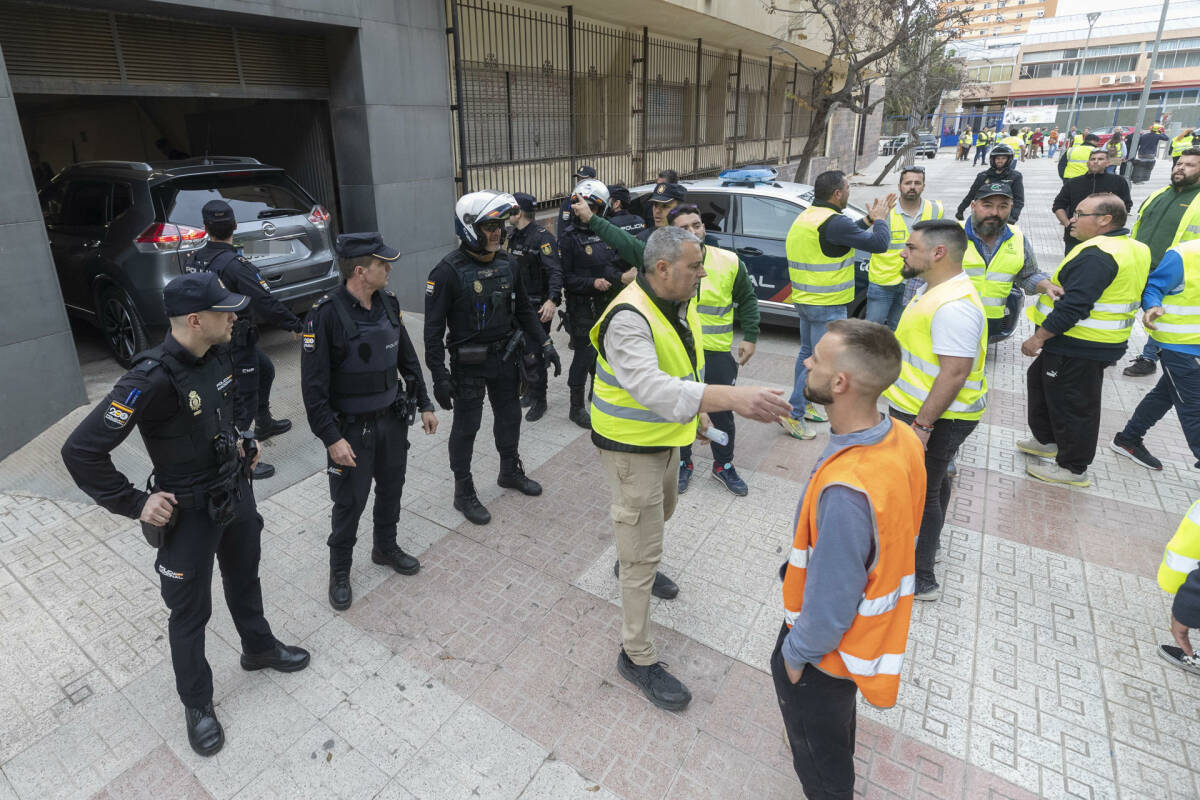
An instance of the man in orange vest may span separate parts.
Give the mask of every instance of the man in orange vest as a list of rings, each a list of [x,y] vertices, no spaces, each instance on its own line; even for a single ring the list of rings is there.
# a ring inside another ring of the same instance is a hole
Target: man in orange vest
[[[849,798],[853,797],[856,693],[877,707],[892,707],[896,702],[913,601],[916,539],[925,503],[925,470],[922,444],[911,427],[878,411],[879,394],[900,376],[902,352],[896,338],[887,327],[861,319],[832,320],[807,361],[806,398],[828,410],[832,435],[809,480],[798,509],[790,557],[782,567],[784,620],[771,661],[772,675],[796,771],[808,798]]]

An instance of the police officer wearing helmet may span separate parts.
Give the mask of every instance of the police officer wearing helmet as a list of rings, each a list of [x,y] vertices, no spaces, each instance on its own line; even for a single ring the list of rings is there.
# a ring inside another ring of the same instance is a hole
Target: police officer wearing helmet
[[[378,231],[339,235],[336,244],[343,284],[318,300],[306,319],[301,358],[301,387],[310,428],[327,448],[330,492],[333,503],[329,545],[330,555],[329,603],[336,610],[347,610],[353,601],[349,577],[359,522],[374,480],[372,563],[388,566],[404,576],[418,573],[421,563],[397,544],[397,529],[409,447],[408,428],[419,412],[424,433],[435,433],[438,423],[424,383],[418,357],[403,324],[398,300],[386,286],[391,267],[401,253],[385,245]]]
[[[558,223],[560,235],[564,225],[570,222],[571,218],[570,206],[572,202],[572,195],[567,195],[560,204]],[[574,172],[574,179],[576,182],[597,179],[597,173],[595,168],[589,165],[582,165]]]
[[[212,707],[212,672],[205,657],[205,627],[211,615],[211,585],[214,554],[220,566],[225,599],[242,645],[241,666],[245,671],[269,668],[288,673],[306,668],[310,653],[278,642],[265,618],[258,572],[262,526],[248,475],[257,457],[257,444],[250,434],[239,435],[234,425],[234,375],[228,349],[236,313],[251,303],[248,297],[229,292],[214,273],[204,272],[176,277],[164,288],[164,303],[171,326],[162,344],[137,356],[135,364],[69,436],[61,451],[65,465],[79,487],[109,512],[141,520],[147,542],[157,548],[156,567],[164,602],[170,610],[167,627],[177,691],[183,704],[189,742],[198,755],[211,756],[222,748],[225,735]],[[110,454],[137,427],[154,468],[145,491],[135,487],[114,466]]]
[[[271,359],[257,346],[259,336],[255,320],[264,320],[299,335],[302,329],[302,322],[272,294],[268,285],[256,267],[239,252],[231,241],[237,224],[231,205],[223,200],[211,200],[202,207],[202,219],[210,240],[194,257],[192,269],[214,271],[230,290],[250,298],[250,305],[239,314],[234,326],[230,349],[235,368],[236,406],[234,421],[239,430],[248,430],[253,421],[257,440],[262,441],[291,429],[292,423],[286,419],[272,419],[269,408],[270,394],[275,372]],[[270,478],[275,471],[273,466],[260,462],[252,473],[255,479]]]
[[[507,249],[517,260],[522,281],[545,332],[549,336],[551,323],[562,298],[562,269],[557,240],[543,227],[535,221],[536,198],[527,193],[515,193],[514,197],[520,211],[511,218],[513,225],[508,234]],[[539,349],[533,351],[532,377],[527,378],[527,392],[520,403],[528,409],[525,419],[531,422],[539,420],[546,412],[547,367]]]
[[[647,199],[650,207],[652,227],[648,227],[636,236],[645,243],[653,231],[670,225],[668,218],[670,212],[686,199],[686,188],[677,183],[657,183]]]
[[[1024,206],[1023,174],[1015,168],[1016,150],[1010,145],[1003,141],[991,149],[988,156],[989,168],[977,174],[970,188],[957,207],[955,218],[961,222],[965,219],[964,214],[967,208],[974,200],[978,192],[984,185],[1003,181],[1010,184],[1012,196],[1012,208],[1007,222],[1013,225],[1017,222]]]
[[[606,305],[610,292],[626,283],[624,275],[629,269],[613,249],[595,234],[572,212],[570,221],[560,236],[567,310],[567,326],[573,352],[568,378],[570,401],[569,419],[581,428],[590,429],[590,417],[586,407],[588,375],[594,375],[596,354],[588,339],[589,332]],[[583,180],[574,188],[572,197],[587,204],[592,213],[604,216],[608,209],[611,199],[606,185],[596,180]]]
[[[445,409],[454,411],[449,443],[449,461],[455,480],[454,506],[473,524],[485,525],[492,519],[476,494],[470,470],[475,436],[480,426],[484,394],[489,396],[494,416],[494,436],[501,463],[497,484],[530,495],[540,495],[542,486],[525,476],[518,452],[520,430],[519,361],[526,350],[541,350],[544,359],[555,367],[555,377],[561,373],[560,359],[531,305],[515,258],[502,249],[506,220],[520,209],[511,194],[487,190],[465,194],[455,205],[455,226],[461,245],[441,260],[429,274],[426,289],[424,338],[426,363],[431,372],[436,400]],[[448,370],[445,362],[447,349],[451,358]]]

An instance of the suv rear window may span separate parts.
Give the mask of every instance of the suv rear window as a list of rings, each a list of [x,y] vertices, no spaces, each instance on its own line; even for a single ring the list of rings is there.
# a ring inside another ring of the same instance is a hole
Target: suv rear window
[[[238,222],[254,221],[292,214],[307,214],[315,203],[298,185],[282,174],[248,174],[236,175],[219,174],[183,177],[166,182],[154,188],[156,206],[164,211],[165,221],[203,228],[202,207],[213,199],[222,199],[229,203]]]

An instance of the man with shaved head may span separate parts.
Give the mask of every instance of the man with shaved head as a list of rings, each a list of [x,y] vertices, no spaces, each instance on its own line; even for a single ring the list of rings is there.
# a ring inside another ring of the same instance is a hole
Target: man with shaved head
[[[782,566],[784,618],[771,661],[773,679],[797,773],[807,797],[852,797],[854,782],[853,754],[857,692],[876,707],[895,705],[912,606],[915,542],[925,503],[925,473],[921,443],[909,426],[878,411],[878,397],[901,373],[902,351],[888,327],[860,319],[831,320],[807,360],[806,399],[826,406],[831,426],[830,438],[800,500],[788,562]]]

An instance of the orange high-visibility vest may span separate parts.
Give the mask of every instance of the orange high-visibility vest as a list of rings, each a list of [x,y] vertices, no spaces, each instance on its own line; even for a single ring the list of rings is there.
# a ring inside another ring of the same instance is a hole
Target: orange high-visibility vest
[[[808,560],[818,540],[817,520],[818,500],[826,486],[838,484],[861,490],[868,496],[876,518],[875,558],[854,620],[835,650],[823,656],[815,666],[827,674],[854,680],[866,701],[880,708],[895,706],[912,610],[915,581],[915,545],[924,508],[926,479],[923,447],[911,428],[894,419],[891,430],[878,444],[849,446],[831,455],[811,477],[797,518],[792,548],[783,583],[784,618],[789,627],[801,616]]]

